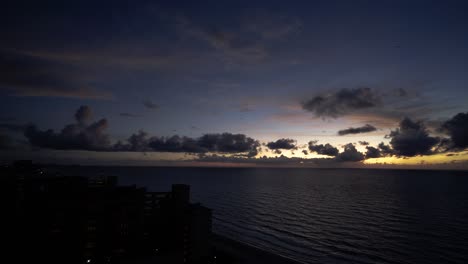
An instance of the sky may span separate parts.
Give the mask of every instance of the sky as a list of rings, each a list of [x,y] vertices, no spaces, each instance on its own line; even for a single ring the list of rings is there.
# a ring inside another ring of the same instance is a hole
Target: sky
[[[246,166],[423,168],[468,169],[468,87],[468,4],[463,1],[54,1],[14,1],[2,4],[0,19],[0,160],[31,159],[41,162],[72,164],[203,166]]]

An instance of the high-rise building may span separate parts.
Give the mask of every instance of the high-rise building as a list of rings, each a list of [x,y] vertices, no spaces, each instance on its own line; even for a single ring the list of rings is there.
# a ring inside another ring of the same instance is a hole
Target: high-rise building
[[[14,239],[19,241],[12,244],[18,263],[29,262],[30,257],[34,257],[34,262],[57,263],[123,263],[138,259],[148,258],[163,263],[204,263],[211,258],[211,210],[198,204],[190,204],[190,185],[174,184],[170,192],[149,192],[144,188],[133,186],[118,186],[116,177],[89,177],[46,175],[29,163],[1,169],[11,177],[5,177],[10,184],[6,188],[10,189],[16,205],[11,211],[16,224],[12,231]]]

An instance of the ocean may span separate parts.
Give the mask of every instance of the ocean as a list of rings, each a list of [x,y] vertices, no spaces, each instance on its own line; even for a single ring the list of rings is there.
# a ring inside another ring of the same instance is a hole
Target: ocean
[[[191,185],[191,202],[199,202],[213,210],[213,232],[304,263],[468,263],[468,172],[453,171],[400,170],[331,169],[247,168],[176,168],[154,167],[61,167],[60,170],[72,175],[94,175],[101,174],[118,176],[120,185],[135,184],[153,191],[168,191],[173,183],[182,183]]]

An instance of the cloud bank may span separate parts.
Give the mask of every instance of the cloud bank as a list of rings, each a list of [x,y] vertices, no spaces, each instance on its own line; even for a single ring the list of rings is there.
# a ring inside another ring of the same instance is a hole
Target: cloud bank
[[[220,134],[206,134],[198,138],[182,137],[176,135],[168,137],[149,137],[147,133],[142,131],[132,135],[124,142],[118,142],[112,145],[109,135],[105,133],[108,123],[106,119],[102,119],[88,125],[92,117],[92,113],[90,108],[86,106],[81,106],[75,113],[75,123],[65,126],[59,133],[52,130],[41,131],[34,125],[27,126],[24,133],[30,144],[34,147],[63,150],[80,150],[103,151],[141,151],[195,153],[205,153],[209,152],[226,153],[240,153],[246,156],[251,157],[258,154],[259,142],[243,134],[222,133]]]
[[[31,147],[56,150],[80,150],[106,152],[160,152],[193,154],[200,159],[205,161],[211,159],[224,160],[249,159],[258,156],[261,150],[259,141],[243,134],[223,133],[210,133],[197,137],[189,137],[176,135],[168,136],[151,136],[142,130],[133,134],[125,140],[112,143],[111,138],[106,132],[109,122],[104,118],[94,122],[92,110],[87,106],[80,106],[74,114],[75,121],[57,132],[52,130],[40,130],[34,125],[1,124],[0,128],[5,132],[12,133],[23,132]],[[392,130],[386,137],[390,140],[388,145],[382,142],[376,146],[371,146],[365,141],[358,141],[360,146],[365,146],[365,153],[359,152],[353,143],[344,144],[342,151],[329,143],[317,144],[316,139],[308,142],[307,149],[297,146],[296,140],[289,138],[283,138],[266,143],[265,146],[274,153],[280,155],[283,150],[299,150],[305,155],[312,153],[328,156],[326,162],[359,162],[369,159],[393,156],[402,157],[410,157],[422,155],[429,155],[449,151],[461,151],[467,147],[465,136],[467,131],[467,120],[468,114],[460,113],[442,124],[442,131],[446,132],[448,137],[442,138],[431,136],[423,123],[404,118],[396,129]],[[16,141],[6,134],[0,136],[0,149],[11,149],[17,146]],[[303,162],[302,158],[293,161]],[[282,155],[280,161],[287,158]],[[270,158],[268,162],[275,160]]]

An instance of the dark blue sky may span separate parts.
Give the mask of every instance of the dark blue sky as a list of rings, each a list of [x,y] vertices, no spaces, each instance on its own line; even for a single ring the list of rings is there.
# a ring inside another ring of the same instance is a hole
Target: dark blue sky
[[[3,126],[33,123],[41,131],[51,128],[59,131],[67,124],[73,123],[73,114],[82,105],[90,106],[95,120],[105,118],[110,141],[125,140],[140,129],[152,136],[171,136],[175,134],[196,138],[208,133],[241,133],[258,140],[261,145],[284,137],[296,140],[296,150],[283,149],[282,154],[288,157],[305,157],[301,150],[311,151],[309,141],[318,140],[318,144],[330,143],[340,149],[347,143],[356,143],[357,150],[365,154],[367,149],[357,141],[367,141],[373,146],[391,142],[390,132],[397,128],[404,117],[424,122],[424,127],[431,136],[443,138],[451,136],[441,132],[440,126],[458,113],[467,112],[468,10],[466,1],[195,1],[174,1],[168,3],[153,1],[84,1],[66,2],[37,1],[31,2],[16,1],[3,5],[0,14],[0,70],[0,120]],[[362,127],[368,124],[375,127],[375,131],[339,136],[337,131],[352,127]],[[432,144],[432,151],[417,151],[415,157],[441,155]],[[269,150],[261,150],[257,157],[280,155]],[[403,156],[395,151],[392,160]]]

